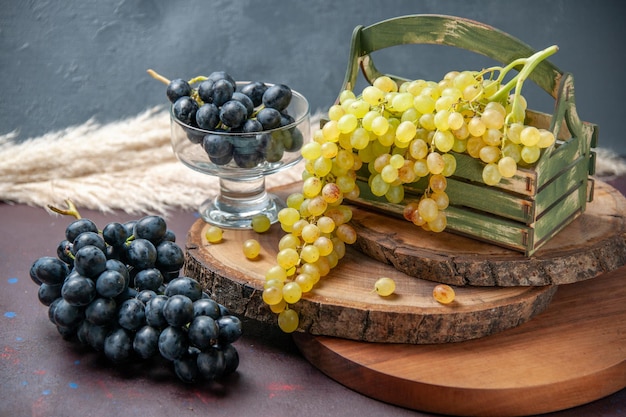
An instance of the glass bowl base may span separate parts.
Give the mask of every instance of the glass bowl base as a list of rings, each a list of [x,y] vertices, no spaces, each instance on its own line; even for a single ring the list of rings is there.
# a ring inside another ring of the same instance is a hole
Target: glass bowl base
[[[270,193],[263,193],[262,198],[238,200],[227,199],[220,195],[214,198],[209,199],[202,203],[199,208],[199,214],[204,221],[210,224],[227,229],[252,229],[251,222],[254,217],[260,214],[267,216],[272,224],[278,221],[278,213],[282,208],[286,207],[285,203],[277,196]]]

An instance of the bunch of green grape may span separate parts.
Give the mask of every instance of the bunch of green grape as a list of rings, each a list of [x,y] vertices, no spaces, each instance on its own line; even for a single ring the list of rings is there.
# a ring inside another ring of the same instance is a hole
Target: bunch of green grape
[[[391,203],[404,204],[404,218],[428,231],[442,232],[447,226],[445,210],[448,206],[447,180],[456,170],[455,154],[465,153],[484,162],[482,177],[485,184],[496,185],[504,178],[514,177],[519,166],[530,166],[539,159],[542,150],[553,145],[555,138],[552,132],[524,124],[527,102],[521,94],[522,84],[537,64],[558,50],[555,45],[526,58],[517,59],[505,67],[494,67],[479,71],[450,71],[439,82],[416,80],[398,83],[388,76],[378,77],[357,96],[351,89],[340,92],[337,103],[330,107],[327,121],[313,134],[313,140],[302,147],[301,152],[305,163],[302,191],[288,196],[286,208],[279,213],[278,220],[286,234],[280,241],[276,265],[267,272],[263,299],[278,316],[279,327],[290,333],[298,328],[299,316],[292,306],[338,263],[345,253],[345,245],[356,242],[356,231],[348,224],[353,213],[343,200],[355,200],[361,192],[355,180],[367,167],[368,187],[375,196],[384,197]],[[424,193],[416,200],[405,199],[404,186],[422,179],[428,180]],[[505,83],[504,78],[510,70],[522,66],[517,75]]]

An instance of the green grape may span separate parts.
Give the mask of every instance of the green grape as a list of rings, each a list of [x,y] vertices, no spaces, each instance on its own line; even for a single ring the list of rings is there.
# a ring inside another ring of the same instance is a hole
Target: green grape
[[[377,111],[371,110],[370,111],[364,115],[361,121],[361,126],[367,130],[368,131],[372,131],[372,123],[374,119],[381,115]]]
[[[446,213],[440,210],[436,218],[433,220],[427,223],[428,227],[430,231],[438,233],[438,232],[442,232],[446,228],[447,224],[447,218]]]
[[[324,213],[328,205],[328,204],[322,195],[319,195],[309,200],[307,207],[309,212],[313,216],[317,217]]]
[[[331,253],[334,248],[333,244],[331,239],[325,236],[319,236],[313,243],[314,247],[316,247],[318,251],[318,256],[326,256]],[[306,261],[310,263],[317,261],[317,259],[314,261]],[[303,250],[304,253],[304,247]]]
[[[419,124],[425,129],[429,131],[433,131],[437,129],[436,128],[434,120],[434,115],[431,113],[423,113],[419,120]]]
[[[342,240],[337,237],[335,237],[331,239],[331,240],[333,244],[333,251],[337,256],[340,259],[344,257],[346,253],[346,243]]]
[[[335,203],[339,201],[343,198],[343,194],[339,186],[335,183],[329,182],[324,185],[321,192],[321,197],[327,202],[325,203],[331,204]]]
[[[440,131],[446,131],[450,128],[449,127],[448,121],[450,113],[448,110],[440,110],[435,113],[433,120],[436,129]]]
[[[322,128],[323,138],[328,142],[337,142],[341,133],[337,125],[338,121],[332,120],[326,122]]]
[[[435,145],[440,152],[445,153],[450,151],[454,145],[455,141],[454,135],[448,130],[439,130],[434,134],[434,139]]]
[[[263,233],[269,230],[271,226],[271,222],[269,218],[264,214],[259,214],[255,216],[254,216],[251,221],[251,225],[253,230],[258,233]]]
[[[467,148],[467,140],[463,140],[456,138],[453,146],[451,150],[458,153],[465,153]]]
[[[281,267],[278,265],[273,265],[273,266],[269,268],[266,272],[265,277],[266,281],[269,280],[278,280],[282,282],[283,282],[287,279],[287,275],[285,270]]]
[[[471,136],[467,141],[467,150],[468,154],[474,158],[479,159],[479,155],[480,149],[486,145],[482,138],[483,137],[479,137]]]
[[[417,126],[413,122],[409,121],[403,121],[397,127],[395,136],[397,140],[401,143],[408,143],[414,138],[417,131]]]
[[[336,235],[339,239],[345,243],[350,244],[355,243],[357,238],[357,234],[354,228],[345,222],[344,224],[339,225],[336,229]]]
[[[283,297],[285,301],[289,304],[293,304],[299,301],[302,295],[302,289],[297,283],[292,281],[285,284],[282,289]]]
[[[253,259],[257,258],[260,253],[261,249],[260,243],[257,240],[253,239],[247,239],[243,244],[243,252],[247,259]]]
[[[391,295],[395,292],[396,286],[395,281],[388,277],[380,277],[375,283],[374,288],[376,293],[381,296],[386,297]]]
[[[380,155],[374,160],[373,166],[374,170],[379,173],[382,172],[383,168],[388,165],[389,165],[391,159],[391,155],[389,153],[385,153]]]
[[[431,152],[427,157],[426,162],[430,173],[435,174],[441,174],[445,167],[445,162],[441,154],[435,152]]]
[[[501,144],[502,133],[500,130],[496,129],[488,128],[485,132],[482,137],[483,142],[487,145],[493,146],[497,146]]]
[[[291,333],[298,329],[299,323],[299,319],[298,314],[295,310],[291,309],[286,309],[279,313],[278,318],[278,323],[279,327],[282,331],[286,333]]]
[[[404,187],[401,185],[390,185],[389,189],[385,195],[386,199],[390,202],[396,204],[397,204],[401,203],[404,199]]]
[[[322,188],[322,182],[319,178],[315,177],[311,177],[304,180],[302,188],[303,194],[305,198],[311,198],[317,196],[320,192]]]
[[[344,114],[337,122],[337,126],[340,132],[346,134],[353,132],[357,128],[358,124],[358,120],[356,116],[352,114]]]
[[[536,146],[523,146],[521,150],[521,159],[528,164],[532,164],[538,160],[540,155],[540,148]]]
[[[321,156],[321,149],[322,145],[317,142],[309,142],[303,145],[301,149],[301,153],[303,158],[309,160],[315,160]]]
[[[386,194],[389,188],[389,183],[385,182],[381,175],[382,174],[377,174],[371,179],[370,188],[373,194],[380,197]]]
[[[328,111],[328,116],[330,120],[336,121],[342,116],[346,113],[345,112],[341,106],[336,104],[330,107]]]
[[[439,209],[436,202],[431,198],[425,197],[420,200],[418,207],[418,211],[421,217],[427,222],[433,221],[437,216],[439,212]]]
[[[457,100],[454,96],[452,96],[444,94],[448,89],[446,89],[442,91],[442,96],[438,98],[435,102],[435,111],[438,112],[450,109]]]
[[[286,270],[288,270],[293,267],[297,265],[300,259],[299,254],[296,249],[290,248],[286,248],[281,250],[277,253],[276,259],[279,266]]]
[[[347,112],[350,114],[354,115],[357,119],[361,119],[370,109],[370,104],[364,100],[357,99],[352,101],[348,107]]]
[[[350,138],[350,143],[352,148],[359,150],[361,149],[365,149],[370,142],[369,134],[367,130],[361,127],[354,129],[352,134]]]
[[[488,145],[481,148],[479,152],[479,156],[482,161],[488,164],[490,163],[494,163],[498,161],[500,157],[500,153],[501,153],[499,148],[495,146]]]
[[[392,108],[397,112],[401,113],[413,106],[413,95],[409,93],[403,92],[405,93],[399,93],[392,98],[391,104]]]
[[[425,159],[428,154],[428,146],[426,142],[422,139],[414,139],[411,143],[409,147],[409,153],[411,157],[417,160],[421,159]]]
[[[301,244],[299,237],[291,233],[287,233],[279,240],[278,247],[279,251],[288,248],[297,249]]]
[[[286,225],[292,225],[300,219],[300,212],[295,208],[291,207],[282,208],[277,214],[278,220],[281,224]],[[300,206],[302,202],[299,203],[298,206]]]
[[[479,116],[474,116],[468,123],[468,128],[470,135],[474,136],[475,137],[480,137],[484,134],[486,130],[486,126],[485,124]]]
[[[511,178],[516,174],[517,170],[517,164],[515,160],[510,156],[505,156],[498,161],[498,169],[503,178]]]
[[[298,210],[304,198],[303,194],[301,193],[296,192],[291,194],[287,197],[286,202],[287,207],[292,208]]]
[[[452,154],[448,153],[441,156],[444,161],[444,168],[441,174],[447,177],[449,177],[455,173],[457,165],[456,159]]]
[[[207,229],[205,233],[205,237],[209,243],[220,243],[223,237],[223,230],[220,228],[216,226],[210,225]]]
[[[492,107],[484,109],[486,110],[481,114],[481,119],[485,125],[487,129],[498,129],[498,130],[502,128],[504,124],[505,114],[499,111],[496,107]]]
[[[272,287],[265,288],[262,293],[262,298],[265,303],[269,305],[275,305],[283,301],[283,293],[282,288],[271,286]]]
[[[389,128],[389,122],[385,117],[381,116],[378,116],[372,120],[371,129],[372,127],[372,132],[378,136],[381,136],[385,134]]]
[[[291,234],[297,237],[301,236],[303,228],[310,223],[305,219],[303,218],[294,223]]]
[[[334,220],[330,217],[326,216],[321,216],[323,217],[318,218],[317,223],[318,228],[319,228],[321,233],[328,234],[333,232],[335,228],[335,224]]]
[[[488,185],[495,185],[499,183],[502,177],[499,171],[497,164],[493,163],[489,163],[484,166],[482,173],[482,178],[484,183]]]
[[[532,126],[526,126],[520,133],[520,143],[526,147],[532,147],[536,146],[539,142],[541,136],[539,131],[536,127]]]
[[[454,111],[449,113],[448,120],[448,124],[450,129],[454,131],[461,129],[462,126],[465,126],[465,121],[463,115],[458,112]]]
[[[398,169],[397,169],[391,165],[386,165],[382,170],[380,174],[381,177],[385,182],[390,184],[394,182],[398,177]]]
[[[432,113],[435,109],[435,100],[430,97],[429,95],[425,94],[419,94],[414,97],[413,101],[413,105],[419,113],[424,114],[428,114]]]
[[[301,235],[302,240],[306,243],[313,243],[321,234],[320,230],[318,226],[314,224],[308,224],[303,227]]]
[[[342,149],[338,151],[336,158],[335,156],[334,164],[335,164],[342,169],[349,170],[354,164],[354,156],[352,153]]]
[[[344,195],[349,192],[356,188],[356,180],[353,178],[349,177],[346,175],[341,175],[335,180],[337,185],[341,191]]]
[[[438,191],[440,192],[433,192],[430,196],[436,203],[439,210],[445,210],[449,205],[449,199],[448,195],[444,192],[442,191]]]
[[[336,143],[332,142],[326,142],[321,145],[320,150],[321,156],[325,158],[330,159],[334,158],[338,153],[339,149]]]
[[[320,257],[316,262],[303,264],[300,269],[300,273],[306,274],[311,277],[314,284],[315,284],[320,280],[321,276],[321,266],[324,262],[324,258]]]
[[[363,89],[362,93],[362,97],[364,101],[365,101],[372,106],[377,106],[384,101],[384,92],[378,88],[374,86],[368,86]]]
[[[385,93],[392,92],[398,92],[398,87],[395,81],[393,81],[390,77],[386,76],[381,76],[374,79],[373,86],[378,88]]]
[[[507,136],[508,140],[514,144],[519,144],[521,143],[520,136],[521,132],[524,128],[524,125],[521,123],[513,123],[508,127],[507,132]]]
[[[412,124],[416,124],[418,120],[421,115],[415,108],[416,107],[410,107],[409,109],[405,110],[402,114],[401,118],[401,122],[411,122]]]
[[[298,285],[301,289],[302,293],[306,293],[312,290],[312,289],[315,284],[314,278],[309,275],[305,273],[301,273],[294,278],[294,282],[298,284]]]
[[[444,192],[447,186],[447,181],[446,177],[440,174],[435,174],[430,177],[429,182],[429,188],[434,192]]]
[[[305,245],[301,250],[300,255],[301,259],[305,262],[310,263],[314,262],[318,260],[320,255],[319,249],[314,245]]]
[[[427,163],[425,159],[421,159],[414,162],[413,169],[417,177],[425,177],[430,173]]]
[[[546,148],[550,146],[555,142],[555,138],[553,133],[547,130],[543,129],[539,129],[540,134],[540,138],[538,143],[536,144],[540,148]]]

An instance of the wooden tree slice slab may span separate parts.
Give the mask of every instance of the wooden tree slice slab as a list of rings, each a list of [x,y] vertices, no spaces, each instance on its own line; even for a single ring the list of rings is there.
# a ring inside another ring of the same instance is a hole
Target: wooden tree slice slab
[[[488,337],[454,344],[422,345],[365,343],[336,338],[295,334],[294,339],[304,355],[311,363],[336,381],[362,394],[387,402],[412,409],[449,415],[478,416],[514,416],[553,412],[580,405],[605,397],[626,387],[626,266],[594,279],[560,287],[548,309],[525,324]]]
[[[375,259],[392,265],[400,271],[419,278],[455,285],[494,286],[529,286],[572,283],[592,278],[626,264],[626,198],[617,190],[605,183],[596,180],[594,200],[587,204],[587,210],[548,242],[530,258],[518,252],[451,233],[431,233],[412,225],[405,220],[388,216],[362,208],[354,208],[352,225],[357,229],[358,240],[355,245],[359,250]]]
[[[409,276],[388,265],[377,261],[349,247],[347,253],[338,265],[293,307],[300,315],[300,330],[317,335],[335,336],[354,340],[391,343],[397,342],[417,344],[455,342],[483,337],[519,325],[545,309],[556,290],[556,286],[508,288],[461,287],[457,289],[456,301],[447,306],[439,304],[432,297],[434,283]],[[192,227],[187,235],[185,274],[198,280],[211,295],[234,313],[265,322],[276,323],[277,317],[262,300],[262,290],[266,272],[275,262],[279,240],[284,234],[278,225],[273,225],[269,233],[259,234],[252,231],[225,230],[223,242],[211,245],[206,241],[205,232],[209,225],[199,219]],[[383,275],[395,279],[397,290],[393,296],[383,298],[373,292],[374,282]],[[242,251],[243,241],[253,237],[261,243],[263,251],[260,257],[253,261],[246,259]]]

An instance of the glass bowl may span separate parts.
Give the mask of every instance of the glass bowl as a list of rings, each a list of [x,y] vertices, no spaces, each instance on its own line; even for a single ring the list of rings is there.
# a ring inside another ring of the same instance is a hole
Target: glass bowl
[[[289,106],[282,112],[288,114],[294,121],[287,125],[275,129],[249,133],[237,133],[205,130],[185,124],[176,118],[170,110],[172,147],[176,156],[185,166],[204,174],[219,177],[219,190],[217,194],[206,199],[199,207],[199,214],[206,222],[223,228],[240,229],[251,229],[251,219],[258,214],[265,214],[273,224],[277,221],[277,213],[286,205],[279,197],[266,191],[265,177],[282,171],[298,163],[302,158],[300,150],[303,144],[310,140],[310,115],[309,104],[305,97],[292,89],[292,96]],[[237,91],[242,86],[248,82],[237,82]],[[204,148],[209,148],[210,155]]]

